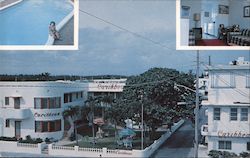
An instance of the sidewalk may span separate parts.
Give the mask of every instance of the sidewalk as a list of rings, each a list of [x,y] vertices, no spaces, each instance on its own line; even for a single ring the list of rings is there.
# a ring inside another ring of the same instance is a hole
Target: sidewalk
[[[198,152],[198,156],[204,158],[209,158],[207,148],[208,147],[200,144],[199,143]]]
[[[62,40],[56,40],[54,43],[54,45],[74,45],[74,17],[72,17],[64,27],[63,25],[63,27],[59,32]]]
[[[16,4],[22,1],[23,0],[3,0],[5,1],[0,1],[0,10],[5,9],[3,8],[8,8],[9,5],[9,7],[15,4],[16,2]]]

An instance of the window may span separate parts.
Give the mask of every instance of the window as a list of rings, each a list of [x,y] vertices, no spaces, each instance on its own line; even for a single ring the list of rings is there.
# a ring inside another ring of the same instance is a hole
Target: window
[[[55,131],[61,131],[61,120],[56,120],[55,123]]]
[[[231,141],[219,141],[219,148],[217,149],[222,149],[231,150]]]
[[[247,142],[247,151],[250,151],[250,142]]]
[[[241,108],[241,121],[248,121],[248,108]]]
[[[78,92],[76,92],[76,99],[78,99]]]
[[[41,98],[34,98],[34,105],[35,107],[33,108],[37,109],[41,109]]]
[[[214,120],[220,120],[220,108],[214,108],[214,115],[213,113],[214,117]]]
[[[48,132],[49,126],[48,128],[49,123],[47,121],[43,121],[42,124],[42,132]]]
[[[236,121],[237,119],[237,108],[231,108],[230,113],[230,120],[232,121]]]
[[[68,94],[66,94],[68,93],[64,94],[64,103],[68,103]]]
[[[47,109],[48,107],[48,102],[47,98],[41,98],[41,109]]]
[[[35,121],[35,132],[52,132],[61,131],[61,120],[56,120],[52,121]]]
[[[35,132],[42,132],[42,122],[40,121],[35,121]]]
[[[5,97],[5,105],[9,105],[9,97]]]
[[[54,97],[50,98],[35,98],[34,101],[34,105],[35,109],[51,109],[60,108],[61,106],[61,98],[59,97]]]
[[[10,120],[8,119],[6,119],[5,123],[5,127],[8,127],[6,128],[10,127]]]

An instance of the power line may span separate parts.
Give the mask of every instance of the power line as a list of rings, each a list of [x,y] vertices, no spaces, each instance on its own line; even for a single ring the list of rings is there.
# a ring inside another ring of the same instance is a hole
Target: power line
[[[161,47],[164,48],[176,51],[176,49],[174,49],[163,44],[159,42],[153,40],[149,38],[135,32],[129,30],[123,27],[113,23],[109,21],[99,17],[88,12],[81,9],[79,9],[79,11],[90,16],[95,18],[103,22],[113,26],[119,29],[129,33],[137,37],[145,40]]]
[[[235,87],[230,88],[235,91],[245,97],[249,98],[249,94],[246,93]],[[226,84],[226,85],[231,87],[231,84],[219,77],[217,77],[219,80]],[[232,71],[230,71],[228,72],[234,73],[238,75],[240,75]],[[207,65],[203,65],[207,68],[209,67]],[[220,70],[224,70],[225,69],[217,68]],[[244,76],[246,75],[241,75]]]

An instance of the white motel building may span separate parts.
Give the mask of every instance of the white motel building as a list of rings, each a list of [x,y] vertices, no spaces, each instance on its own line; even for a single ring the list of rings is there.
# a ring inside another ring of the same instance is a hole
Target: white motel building
[[[201,134],[206,137],[208,147],[208,151],[215,150],[233,152],[237,154],[244,152],[250,151],[250,62],[244,60],[241,56],[237,61],[234,61],[228,65],[208,66],[207,71],[209,72],[208,93],[208,100],[203,101],[202,104],[207,107],[207,114],[208,120],[207,124],[202,126]]]
[[[69,107],[78,106],[84,106],[84,102],[86,101],[88,95],[97,95],[100,93],[105,93],[112,94],[115,96],[122,92],[126,79],[112,79],[108,80],[93,80],[85,82],[57,81],[42,81],[38,82],[34,81],[26,82],[0,82],[0,136],[21,138],[25,138],[28,134],[33,138],[52,138],[55,140],[63,139],[64,127],[63,111]]]
[[[60,81],[56,82],[0,82],[0,136],[23,138],[29,134],[32,138],[41,138],[43,139],[48,138],[61,139],[63,136],[64,126],[64,122],[62,112],[70,106],[80,106],[84,105],[84,101],[86,98],[87,93],[85,89],[81,87],[87,87],[82,83],[77,83],[65,81]]]

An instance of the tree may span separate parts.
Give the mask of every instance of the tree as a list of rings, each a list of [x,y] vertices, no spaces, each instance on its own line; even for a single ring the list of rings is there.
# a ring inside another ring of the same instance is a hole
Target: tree
[[[194,76],[191,74],[182,73],[177,71],[173,69],[159,68],[153,68],[137,76],[132,76],[127,79],[127,85],[124,89],[121,98],[116,101],[112,106],[109,113],[110,113],[114,120],[121,124],[128,118],[130,118],[139,123],[140,123],[141,113],[141,104],[143,104],[144,110],[144,121],[146,125],[150,128],[152,135],[154,135],[155,130],[164,123],[172,122],[176,121],[182,117],[185,117],[186,109],[177,105],[177,102],[183,100],[183,93],[185,93],[185,89],[180,91],[174,88],[174,83],[182,84],[188,87],[192,88],[194,83]],[[140,96],[143,95],[142,100],[141,100]]]

